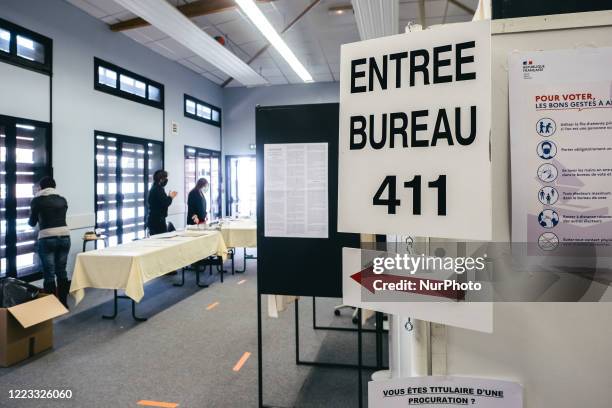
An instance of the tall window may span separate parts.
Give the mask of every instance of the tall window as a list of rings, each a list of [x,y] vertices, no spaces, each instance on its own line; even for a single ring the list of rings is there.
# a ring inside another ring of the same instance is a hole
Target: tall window
[[[96,149],[95,198],[96,228],[104,229],[104,234],[109,236],[109,244],[114,245],[145,237],[146,198],[153,181],[153,175],[156,170],[163,168],[163,144],[159,142],[102,132],[95,132],[95,139]]]
[[[256,217],[256,161],[255,156],[251,155],[245,156],[225,156],[226,166],[226,190],[227,194],[226,205],[226,211],[228,216],[243,216]]]
[[[41,178],[52,174],[50,149],[51,143],[50,124],[5,116],[0,116],[0,253],[1,259],[0,276],[17,276],[21,278],[36,279],[39,274],[39,262],[35,252],[35,244],[37,236],[37,231],[28,225],[30,202],[34,195],[37,188],[36,184]]]
[[[219,151],[210,150],[187,146],[185,146],[185,200],[187,200],[187,195],[194,187],[199,178],[206,178],[209,182],[209,190],[205,197],[206,199],[208,216],[209,220],[222,217],[221,196],[221,156]]]
[[[22,67],[48,74],[50,74],[52,69],[52,40],[49,38],[36,33],[2,19],[0,19],[0,60]]]

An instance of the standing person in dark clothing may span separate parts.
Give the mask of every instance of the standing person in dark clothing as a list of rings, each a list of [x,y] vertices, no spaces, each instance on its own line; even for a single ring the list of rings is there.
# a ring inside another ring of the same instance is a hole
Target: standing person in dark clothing
[[[171,204],[173,199],[177,196],[177,191],[171,191],[167,195],[164,189],[168,182],[168,173],[163,170],[157,170],[154,174],[154,183],[149,192],[148,199],[148,210],[147,225],[150,235],[154,235],[167,232],[167,227],[166,218],[168,214],[168,208]]]
[[[189,193],[187,203],[188,208],[187,213],[187,225],[195,225],[206,222],[207,218],[207,203],[204,195],[208,192],[209,186],[207,179],[203,178],[199,178],[195,186]]]
[[[28,224],[34,228],[38,223],[39,229],[37,245],[37,251],[43,268],[44,290],[48,293],[56,294],[61,303],[67,307],[67,297],[69,290],[69,285],[66,268],[68,255],[71,247],[70,234],[66,221],[66,215],[68,207],[66,199],[57,193],[55,180],[50,177],[45,177],[39,181],[40,190],[30,202],[30,215]]]

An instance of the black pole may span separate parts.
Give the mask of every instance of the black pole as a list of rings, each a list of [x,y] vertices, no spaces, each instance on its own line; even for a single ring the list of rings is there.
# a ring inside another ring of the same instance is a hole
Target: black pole
[[[258,289],[257,298],[257,326],[258,334],[257,332],[258,344],[258,404],[259,408],[263,408],[263,367],[262,344],[262,329],[261,306],[261,295]]]
[[[296,365],[300,365],[299,352],[299,310],[298,303],[299,299],[297,297],[294,302],[295,308],[295,336],[296,358]]]
[[[316,299],[313,295],[312,300],[314,301],[312,302],[313,324],[313,329],[317,329],[316,322]]]
[[[358,329],[358,388],[358,404],[359,408],[363,408],[363,401],[362,378],[362,331],[361,333],[362,325],[362,312],[361,308],[358,308],[358,315],[357,313],[358,321],[357,327]]]
[[[376,312],[375,318],[376,320],[376,366],[378,370],[381,370],[383,365],[383,352],[382,348],[383,344],[383,314],[380,312]]]

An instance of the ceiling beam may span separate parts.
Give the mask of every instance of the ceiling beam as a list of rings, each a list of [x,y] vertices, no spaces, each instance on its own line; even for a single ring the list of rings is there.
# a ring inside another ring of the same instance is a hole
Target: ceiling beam
[[[176,9],[188,18],[193,18],[197,17],[234,9],[237,7],[233,0],[200,0],[177,6]],[[139,17],[134,18],[117,23],[108,25],[112,32],[119,32],[142,27],[150,26],[150,23]],[[269,2],[274,0],[256,0],[260,2]]]

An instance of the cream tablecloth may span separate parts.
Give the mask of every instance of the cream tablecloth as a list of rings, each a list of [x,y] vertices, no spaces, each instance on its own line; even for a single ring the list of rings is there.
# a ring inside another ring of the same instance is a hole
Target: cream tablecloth
[[[224,220],[220,229],[227,247],[242,248],[255,248],[257,245],[257,235],[256,222],[253,220],[242,220],[241,219],[228,221]]]
[[[124,289],[126,295],[138,302],[144,297],[144,284],[152,279],[184,267],[209,256],[215,255],[222,256],[225,260],[227,249],[220,231],[176,231],[169,233],[156,235],[147,239],[139,240],[116,246],[78,254],[72,279],[70,292],[74,297],[77,304],[84,298],[84,288],[117,289]]]

